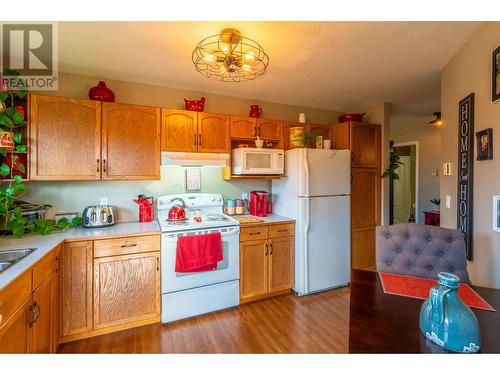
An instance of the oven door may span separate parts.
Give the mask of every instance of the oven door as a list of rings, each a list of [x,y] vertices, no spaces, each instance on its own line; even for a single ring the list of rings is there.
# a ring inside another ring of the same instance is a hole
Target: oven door
[[[231,227],[171,233],[163,233],[161,245],[161,265],[162,294],[183,290],[239,279],[239,226]],[[192,273],[176,273],[175,271],[177,238],[181,236],[189,236],[212,233],[220,232],[222,239],[223,260],[217,263],[217,270]]]

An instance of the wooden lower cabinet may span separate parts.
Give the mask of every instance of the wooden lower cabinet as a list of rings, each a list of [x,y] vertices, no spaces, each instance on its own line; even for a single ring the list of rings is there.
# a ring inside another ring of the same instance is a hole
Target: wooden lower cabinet
[[[116,256],[94,259],[94,329],[98,329],[123,324],[151,319],[158,319],[160,312],[160,252]]]
[[[57,318],[58,311],[56,307],[54,298],[56,293],[55,289],[58,284],[59,275],[53,267],[46,268],[42,260],[37,265],[25,272],[0,291],[0,311],[9,315],[0,314],[0,353],[54,353],[57,346],[57,339],[55,335],[54,324]],[[31,280],[34,275],[33,281],[37,280],[37,285],[32,287]],[[10,298],[8,303],[2,298],[6,296]],[[29,284],[29,294],[26,295],[27,286]],[[46,256],[50,258],[55,254],[51,253]],[[22,300],[13,297],[21,296]],[[38,267],[43,264],[43,268]],[[11,310],[14,305],[15,310]]]
[[[66,342],[116,331],[160,321],[160,235],[149,235],[147,236],[136,236],[88,241],[69,242],[64,245],[62,253],[61,284],[61,342]]]
[[[61,259],[61,333],[63,341],[67,341],[68,336],[89,332],[92,328],[92,270],[93,254],[92,241],[81,241],[79,242],[69,242],[64,244]]]
[[[240,245],[240,303],[250,302],[256,300],[280,294],[290,293],[294,280],[294,233],[293,224],[278,224],[274,225],[267,225],[247,226],[242,229],[242,233]],[[248,240],[252,234],[260,235],[265,233],[265,237],[257,240]]]
[[[376,269],[375,248],[375,226],[371,227],[363,228],[351,228],[351,256],[352,268],[374,270]]]
[[[30,297],[25,303],[21,305],[15,313],[6,321],[2,322],[0,330],[0,354],[23,354],[28,353],[29,336],[30,330],[29,324],[30,318],[30,309],[32,302]]]

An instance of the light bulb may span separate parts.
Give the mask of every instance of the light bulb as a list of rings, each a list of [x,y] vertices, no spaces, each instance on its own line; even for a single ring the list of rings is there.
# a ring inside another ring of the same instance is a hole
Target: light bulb
[[[206,61],[211,61],[211,62],[215,61],[215,59],[213,55],[212,54],[208,54],[206,55],[202,58]]]
[[[255,59],[255,56],[253,52],[249,52],[245,54],[245,59],[247,60],[251,60]]]

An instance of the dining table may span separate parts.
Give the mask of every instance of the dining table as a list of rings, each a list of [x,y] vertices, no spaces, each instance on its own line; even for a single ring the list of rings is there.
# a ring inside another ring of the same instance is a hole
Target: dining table
[[[419,330],[419,318],[420,310],[424,300],[420,299],[385,293],[379,276],[377,272],[353,269],[351,276],[350,292],[349,353],[451,353],[427,339]],[[500,290],[488,288],[472,286],[475,291],[497,311],[491,311],[472,309],[480,323],[481,339],[480,353],[500,353]]]

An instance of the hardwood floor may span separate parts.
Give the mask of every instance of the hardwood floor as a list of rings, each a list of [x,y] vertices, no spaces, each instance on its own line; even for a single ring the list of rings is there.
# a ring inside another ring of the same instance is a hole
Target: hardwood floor
[[[302,297],[288,295],[245,304],[233,309],[212,313],[199,317],[177,322],[167,325],[154,324],[124,331],[63,344],[59,348],[59,353],[348,353],[349,288],[345,287],[313,295]]]

